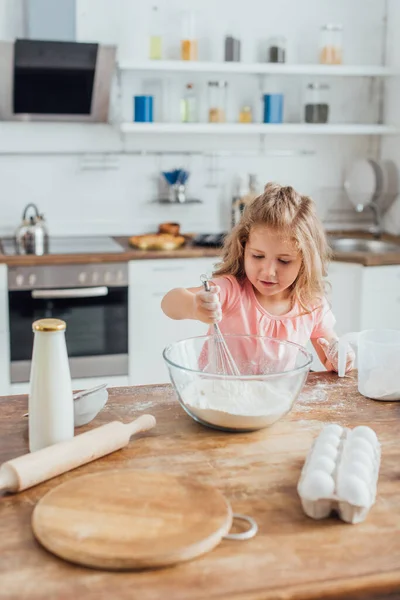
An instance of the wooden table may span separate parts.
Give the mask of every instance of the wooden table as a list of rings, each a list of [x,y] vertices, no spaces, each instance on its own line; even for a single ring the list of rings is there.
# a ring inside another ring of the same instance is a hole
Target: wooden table
[[[246,434],[227,434],[202,427],[190,419],[178,404],[170,386],[157,386],[111,389],[108,405],[88,428],[117,419],[127,421],[144,412],[154,414],[158,420],[156,428],[132,441],[125,449],[17,495],[6,495],[0,498],[0,598],[15,599],[63,598],[153,600],[228,599],[232,600],[352,598],[399,598],[400,580],[400,403],[381,403],[367,400],[357,393],[354,379],[325,374],[312,374],[293,412],[270,429]],[[84,473],[104,471],[117,467],[158,470],[189,474],[219,487],[230,501],[234,511],[254,516],[259,526],[259,533],[254,539],[244,542],[224,541],[214,551],[189,563],[163,570],[134,573],[110,573],[81,568],[58,559],[41,548],[33,538],[30,523],[33,507],[46,492],[63,481]],[[383,446],[382,463],[377,502],[364,524],[349,525],[333,518],[316,523],[303,514],[296,491],[296,486],[305,455],[324,422],[334,422],[350,426],[365,424],[374,426]],[[27,419],[22,416],[27,408],[26,396],[0,398],[0,462],[27,452]]]

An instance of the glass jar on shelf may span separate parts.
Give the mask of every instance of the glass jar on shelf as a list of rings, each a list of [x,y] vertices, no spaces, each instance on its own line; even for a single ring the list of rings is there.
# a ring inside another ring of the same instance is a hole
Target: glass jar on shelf
[[[268,41],[268,51],[267,62],[272,63],[286,63],[286,48],[287,44],[285,36],[275,36]]]
[[[225,45],[224,60],[227,62],[240,62],[241,58],[241,42],[239,38],[231,34],[227,34],[225,37]]]
[[[153,5],[151,15],[151,30],[150,39],[149,58],[152,60],[162,60],[162,40],[160,18],[159,8]]]
[[[342,36],[343,28],[341,24],[327,24],[321,27],[320,55],[319,60],[321,64],[334,65],[342,64],[343,60],[343,51]]]
[[[182,16],[182,27],[181,50],[181,59],[188,61],[196,61],[198,58],[198,43],[196,35],[196,17],[194,11],[185,11]]]
[[[327,123],[329,119],[329,85],[322,83],[309,83],[307,87],[306,92],[304,111],[304,119],[306,123],[320,124]]]
[[[181,111],[181,123],[192,123],[197,122],[197,101],[192,82],[186,85],[185,92],[180,105]]]
[[[247,105],[246,105],[241,108],[239,115],[239,123],[251,123],[253,120],[251,107]]]
[[[227,81],[210,81],[208,84],[208,121],[212,123],[221,123],[226,121],[227,85],[228,87]]]

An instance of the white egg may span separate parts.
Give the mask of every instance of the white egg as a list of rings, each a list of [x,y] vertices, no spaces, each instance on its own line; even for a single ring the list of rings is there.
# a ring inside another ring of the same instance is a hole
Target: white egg
[[[339,446],[340,442],[340,436],[338,436],[334,434],[328,432],[326,433],[323,431],[320,435],[318,439],[320,443],[328,443],[335,447],[336,448]]]
[[[358,426],[352,430],[351,435],[352,438],[355,437],[364,439],[368,441],[373,445],[377,445],[378,439],[376,434],[374,430],[369,427],[365,426]]]
[[[356,506],[364,507],[368,507],[371,501],[371,494],[368,486],[362,479],[355,475],[344,474],[344,476],[338,478],[337,492],[340,499]]]
[[[371,472],[374,468],[374,462],[368,454],[359,449],[348,448],[343,459],[346,462],[360,462],[366,466]]]
[[[316,500],[324,498],[328,498],[333,494],[335,485],[332,476],[321,470],[314,470],[314,471],[307,473],[301,485],[301,495],[311,500]]]
[[[323,456],[318,454],[314,454],[310,459],[308,467],[310,470],[320,470],[326,472],[324,473],[332,474],[334,470],[336,465],[334,460],[327,456]]]
[[[338,452],[336,447],[329,443],[325,443],[325,441],[323,440],[317,440],[317,441],[314,448],[313,453],[319,456],[326,456],[334,460],[336,459],[337,455]]]
[[[343,432],[343,428],[340,426],[336,424],[329,424],[323,427],[322,433],[326,433],[333,434],[339,436],[341,436]]]
[[[362,438],[350,438],[347,442],[347,448],[353,450],[359,450],[366,453],[372,460],[375,456],[375,450],[373,446],[366,440]]]
[[[351,476],[354,475],[358,477],[368,484],[370,484],[372,477],[372,473],[370,469],[364,464],[358,461],[351,461],[340,465],[340,473],[339,477],[346,474]]]

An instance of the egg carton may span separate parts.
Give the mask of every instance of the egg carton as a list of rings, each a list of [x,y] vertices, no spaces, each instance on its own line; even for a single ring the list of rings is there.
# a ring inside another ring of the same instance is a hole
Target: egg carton
[[[334,509],[343,521],[354,524],[364,521],[375,501],[380,464],[381,450],[380,444],[374,430],[366,426],[359,426],[353,429],[344,428],[336,424],[326,425],[311,446],[301,473],[297,488],[304,512],[313,519],[322,519],[328,517]]]

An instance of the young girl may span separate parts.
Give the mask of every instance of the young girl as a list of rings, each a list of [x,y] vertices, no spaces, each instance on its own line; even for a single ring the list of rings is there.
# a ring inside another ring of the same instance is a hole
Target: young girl
[[[338,339],[334,329],[335,319],[324,295],[324,278],[330,253],[322,225],[316,214],[315,205],[309,197],[300,195],[292,188],[269,183],[262,194],[253,200],[246,208],[241,220],[225,240],[222,261],[213,275],[213,285],[210,292],[205,292],[203,287],[173,289],[163,297],[162,306],[164,313],[172,319],[197,319],[209,325],[217,321],[223,334],[254,334],[290,341],[305,346],[310,339],[321,361],[328,370],[338,371]],[[349,351],[346,358],[346,372],[353,368],[354,354]]]

